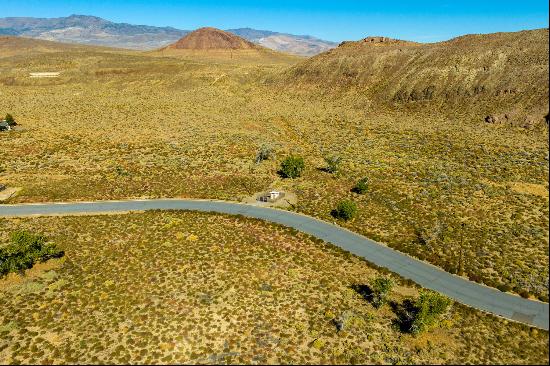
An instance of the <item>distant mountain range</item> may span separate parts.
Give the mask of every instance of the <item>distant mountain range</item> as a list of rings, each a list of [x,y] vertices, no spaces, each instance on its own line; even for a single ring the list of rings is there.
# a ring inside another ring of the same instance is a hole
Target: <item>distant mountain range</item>
[[[275,50],[303,56],[312,56],[321,53],[338,46],[338,43],[323,40],[307,35],[295,35],[261,30],[257,30],[249,28],[228,29],[227,31],[260,45]]]
[[[72,15],[68,17],[48,18],[14,17],[0,18],[0,35],[13,35],[62,42],[88,44],[142,50],[149,50],[163,47],[175,42],[190,32],[189,30],[182,30],[171,27],[160,27],[122,23],[115,23],[98,17],[81,15]],[[330,49],[336,47],[337,43],[332,42],[305,35],[297,35],[247,28],[226,30],[252,42],[274,50],[305,56],[312,56]]]

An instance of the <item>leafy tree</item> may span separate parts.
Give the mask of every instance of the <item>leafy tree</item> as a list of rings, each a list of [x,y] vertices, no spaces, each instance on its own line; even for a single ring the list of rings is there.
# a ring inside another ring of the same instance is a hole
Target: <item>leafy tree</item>
[[[436,324],[441,316],[447,312],[451,303],[450,299],[438,293],[424,289],[415,303],[412,321],[410,327],[410,332],[414,334],[420,333]]]
[[[337,173],[340,167],[341,161],[342,163],[342,159],[341,157],[336,155],[331,155],[333,156],[328,156],[324,158],[325,161],[327,165],[328,166],[324,169],[328,172],[332,174]]]
[[[369,179],[367,177],[363,177],[365,178],[360,179],[353,188],[352,191],[359,194],[364,194],[367,192],[368,188]]]
[[[298,156],[288,156],[281,164],[280,175],[285,178],[295,178],[300,177],[305,167],[303,158]]]
[[[391,292],[394,285],[394,283],[391,278],[383,277],[377,277],[373,282],[371,286],[372,294],[372,302],[374,307],[379,308],[385,304],[388,296]]]
[[[52,258],[58,258],[63,256],[64,252],[56,247],[54,243],[48,243],[45,237],[41,235],[37,235],[24,231],[19,231],[11,234],[10,237],[11,243],[4,247],[0,248],[0,276],[4,275],[10,272],[16,272],[30,268],[38,261],[42,262]]]
[[[339,203],[335,210],[334,210],[330,213],[335,217],[347,221],[353,218],[357,213],[357,208],[356,204],[352,201],[348,200],[344,200]]]
[[[7,125],[13,126],[17,125],[17,124],[14,119],[12,115],[11,114],[7,114],[5,118],[5,121],[9,124]]]

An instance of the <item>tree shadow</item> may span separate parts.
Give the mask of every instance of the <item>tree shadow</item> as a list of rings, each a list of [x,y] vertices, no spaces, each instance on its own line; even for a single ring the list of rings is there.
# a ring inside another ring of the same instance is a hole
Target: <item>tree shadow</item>
[[[281,169],[278,169],[276,172],[276,173],[280,178],[285,179],[294,179],[300,177],[301,174],[295,175],[297,176],[292,176],[285,172]]]
[[[329,171],[331,170],[327,167],[317,167],[316,170],[324,173],[330,174],[334,174],[336,172]]]
[[[392,310],[397,317],[392,322],[394,326],[398,328],[401,332],[410,333],[411,331],[414,319],[414,316],[417,310],[414,303],[411,299],[406,299],[401,303],[394,301],[388,302]]]
[[[423,246],[426,246],[428,243],[426,239],[426,233],[421,229],[415,226],[414,229],[414,234],[415,238],[414,239],[414,243],[419,244]]]
[[[371,287],[369,285],[363,284],[355,284],[351,286],[352,291],[353,290],[360,295],[367,301],[372,303],[373,296],[373,292]]]

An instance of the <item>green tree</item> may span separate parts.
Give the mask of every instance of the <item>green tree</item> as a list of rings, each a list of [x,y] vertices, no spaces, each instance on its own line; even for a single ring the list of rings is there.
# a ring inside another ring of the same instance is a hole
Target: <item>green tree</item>
[[[58,249],[55,244],[47,242],[46,238],[41,235],[37,235],[24,231],[20,231],[10,234],[11,243],[0,248],[0,276],[4,275],[10,272],[16,272],[30,268],[38,261],[42,262],[52,258],[58,258],[64,255],[63,251]]]
[[[385,304],[389,295],[393,289],[394,283],[391,278],[383,277],[377,277],[373,282],[371,286],[372,294],[372,302],[374,307],[379,308]]]
[[[365,178],[360,179],[353,188],[352,191],[359,194],[364,194],[367,192],[368,188],[369,179],[367,177],[363,177]]]
[[[17,125],[17,124],[14,119],[12,115],[11,114],[7,114],[5,118],[5,120],[10,126],[14,126]]]
[[[343,159],[339,156],[335,155],[331,155],[324,158],[325,161],[327,165],[325,169],[329,173],[333,174],[337,173],[340,167],[342,160]]]
[[[413,316],[409,331],[414,334],[420,333],[428,329],[437,324],[441,316],[447,312],[451,303],[450,299],[438,293],[427,290],[422,290],[419,297],[415,303]]]
[[[340,202],[337,206],[335,210],[333,210],[331,214],[335,217],[347,221],[355,217],[357,213],[357,208],[356,204],[352,201],[348,200],[345,200]]]
[[[300,177],[303,171],[305,166],[303,158],[298,156],[288,156],[281,164],[280,175],[285,178],[295,178]]]

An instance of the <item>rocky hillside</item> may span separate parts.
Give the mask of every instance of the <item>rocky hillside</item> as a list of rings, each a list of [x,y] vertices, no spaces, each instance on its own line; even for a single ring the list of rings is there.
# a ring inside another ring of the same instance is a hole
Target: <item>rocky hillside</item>
[[[337,48],[301,62],[284,74],[284,82],[304,87],[309,86],[340,90],[353,90],[371,102],[393,107],[406,107],[441,110],[451,114],[471,114],[477,119],[491,123],[519,125],[529,127],[544,121],[548,114],[549,52],[549,38],[548,29],[481,35],[467,35],[443,42],[430,44],[420,44],[381,37],[371,37],[355,42],[344,42]]]
[[[201,28],[186,35],[176,42],[165,48],[172,49],[208,50],[241,49],[256,49],[260,47],[253,43],[231,33],[214,28],[206,27],[205,28]]]

